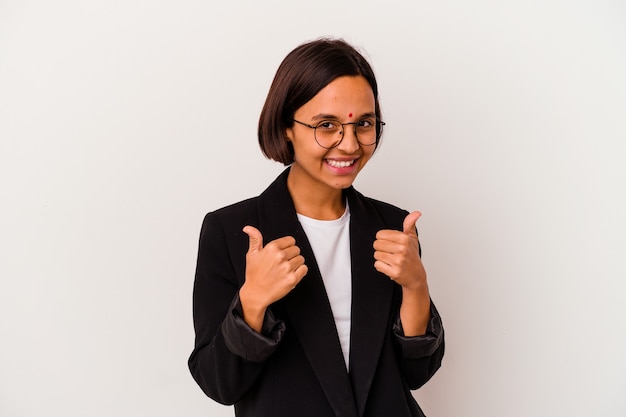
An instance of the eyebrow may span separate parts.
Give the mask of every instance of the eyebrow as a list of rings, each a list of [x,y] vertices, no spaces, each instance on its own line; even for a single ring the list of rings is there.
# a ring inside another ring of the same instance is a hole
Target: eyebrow
[[[312,117],[311,120],[314,121],[330,119],[335,120],[340,120],[340,118],[335,115],[329,114],[319,114],[317,115]],[[354,118],[358,120],[369,117],[376,117],[376,116],[375,112],[368,112]]]

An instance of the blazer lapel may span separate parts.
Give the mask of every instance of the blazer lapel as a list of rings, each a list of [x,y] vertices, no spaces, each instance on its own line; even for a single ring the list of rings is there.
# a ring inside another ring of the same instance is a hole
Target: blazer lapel
[[[279,302],[284,311],[291,330],[296,334],[326,396],[336,415],[344,417],[358,417],[352,388],[343,357],[331,309],[322,279],[312,249],[298,220],[293,203],[286,185],[288,169],[259,197],[259,229],[264,237],[265,243],[280,237],[290,235],[295,238],[308,267],[308,273],[295,288]]]
[[[377,231],[386,227],[378,215],[353,188],[346,190],[351,211],[350,230],[352,269],[352,306],[350,356],[350,374],[359,416],[363,415],[368,395],[375,373],[383,343],[387,336],[393,292],[395,284],[388,278],[374,268],[373,245]]]

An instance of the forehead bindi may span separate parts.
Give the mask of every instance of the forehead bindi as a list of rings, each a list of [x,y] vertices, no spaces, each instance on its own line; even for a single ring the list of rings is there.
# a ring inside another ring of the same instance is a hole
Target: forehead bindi
[[[348,115],[349,118],[352,118],[353,114],[353,113],[350,112]]]

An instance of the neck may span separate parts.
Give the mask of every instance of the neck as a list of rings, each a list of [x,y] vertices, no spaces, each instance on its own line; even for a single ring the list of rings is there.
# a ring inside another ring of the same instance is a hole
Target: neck
[[[296,212],[305,216],[320,220],[332,220],[337,219],[342,216],[345,211],[345,203],[342,189],[335,189],[323,184],[311,181],[307,181],[298,174],[298,168],[293,165],[287,179],[287,186],[295,206]]]

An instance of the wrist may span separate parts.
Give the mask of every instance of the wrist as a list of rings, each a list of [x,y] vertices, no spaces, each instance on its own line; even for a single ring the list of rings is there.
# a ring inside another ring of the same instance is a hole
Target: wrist
[[[252,291],[244,284],[239,291],[239,297],[242,309],[243,317],[244,320],[251,328],[260,333],[261,331],[267,306],[263,305],[254,295],[254,291]]]
[[[419,336],[425,334],[430,317],[430,298],[427,287],[419,289],[408,289],[403,287],[402,296],[402,300],[400,308],[400,317],[404,331],[405,336]]]
[[[427,285],[420,285],[420,286],[413,288],[406,287],[402,287],[402,298],[403,302],[416,303],[422,304],[426,300],[430,301],[429,289]]]

